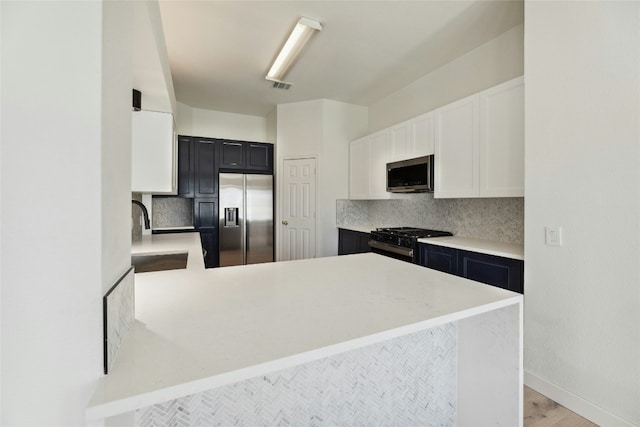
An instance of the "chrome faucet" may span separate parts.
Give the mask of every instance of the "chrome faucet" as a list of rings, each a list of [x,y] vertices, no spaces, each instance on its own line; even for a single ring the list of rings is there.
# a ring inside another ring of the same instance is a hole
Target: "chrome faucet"
[[[150,222],[148,213],[147,209],[144,204],[139,201],[135,200],[132,200],[132,203],[139,206],[141,209],[143,214],[145,226],[145,229],[150,229]]]

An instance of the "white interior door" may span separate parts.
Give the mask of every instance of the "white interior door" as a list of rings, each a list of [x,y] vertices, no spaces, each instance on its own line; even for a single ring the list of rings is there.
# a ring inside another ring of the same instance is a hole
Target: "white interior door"
[[[283,202],[280,228],[281,232],[281,261],[314,258],[316,254],[316,238],[315,234],[316,226],[316,159],[311,157],[306,159],[285,159],[283,166],[283,174],[282,198]]]

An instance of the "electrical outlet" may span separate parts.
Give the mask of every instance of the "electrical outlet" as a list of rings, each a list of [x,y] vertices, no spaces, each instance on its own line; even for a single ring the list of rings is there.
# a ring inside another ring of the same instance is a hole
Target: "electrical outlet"
[[[562,227],[545,227],[545,241],[546,245],[553,246],[562,246]]]

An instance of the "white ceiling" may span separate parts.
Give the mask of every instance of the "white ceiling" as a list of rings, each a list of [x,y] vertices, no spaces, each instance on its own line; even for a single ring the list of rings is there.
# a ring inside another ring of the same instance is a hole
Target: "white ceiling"
[[[276,104],[323,98],[363,105],[369,105],[455,58],[477,47],[523,21],[523,0],[471,1],[218,1],[159,0],[170,66],[177,100],[193,107],[263,116],[272,110]],[[301,15],[321,22],[324,29],[313,37],[284,80],[295,83],[289,91],[274,89],[264,78],[272,62]]]

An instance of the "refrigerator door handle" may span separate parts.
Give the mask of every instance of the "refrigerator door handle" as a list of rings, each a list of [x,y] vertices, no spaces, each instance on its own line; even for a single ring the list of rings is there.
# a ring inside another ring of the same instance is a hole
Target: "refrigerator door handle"
[[[247,195],[246,197],[247,189],[247,178],[245,173],[242,180],[242,187],[244,196],[243,199],[243,208],[244,216],[242,219],[242,224],[243,228],[242,233],[242,241],[241,241],[243,261],[243,265],[247,265],[247,254],[248,248],[247,235],[248,237],[247,230],[248,217],[247,204]]]

